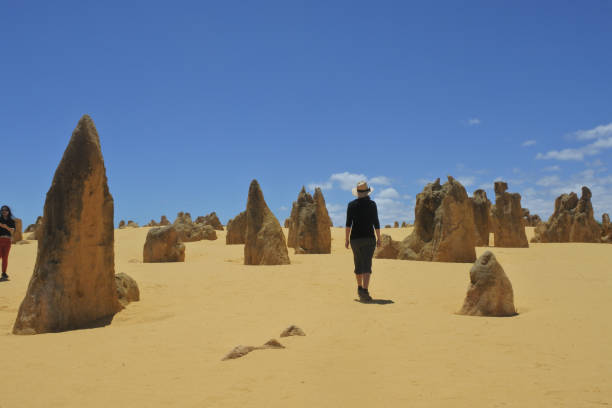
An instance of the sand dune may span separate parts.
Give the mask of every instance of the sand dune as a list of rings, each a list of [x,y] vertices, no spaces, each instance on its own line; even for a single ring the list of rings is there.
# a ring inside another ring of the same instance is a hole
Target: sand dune
[[[186,263],[142,264],[142,249],[148,228],[116,230],[116,273],[125,272],[138,281],[142,299],[116,315],[110,327],[32,336],[15,336],[10,333],[35,263],[36,243],[12,246],[9,268],[12,281],[0,283],[0,407],[346,407],[496,407],[580,407],[612,405],[612,246],[604,244],[533,244],[527,249],[492,248],[513,284],[518,316],[510,318],[465,317],[454,314],[462,305],[468,282],[470,264],[374,260],[374,274],[370,291],[375,299],[392,301],[387,304],[365,304],[357,303],[351,252],[343,247],[344,230],[332,228],[332,255],[294,255],[290,249],[291,266],[244,266],[242,245],[225,245],[225,231],[218,231],[218,240],[186,243]],[[287,349],[258,351],[236,360],[220,361],[236,344],[258,345],[276,337]],[[305,330],[307,336],[279,338],[280,332],[292,323]],[[387,229],[383,232],[401,240],[411,229]],[[476,248],[479,256],[486,248]]]

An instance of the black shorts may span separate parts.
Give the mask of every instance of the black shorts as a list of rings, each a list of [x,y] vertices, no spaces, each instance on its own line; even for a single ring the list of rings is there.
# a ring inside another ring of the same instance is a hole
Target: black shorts
[[[354,272],[355,274],[372,273],[372,260],[376,245],[376,240],[373,238],[358,238],[350,241],[352,252],[353,250],[355,268]]]

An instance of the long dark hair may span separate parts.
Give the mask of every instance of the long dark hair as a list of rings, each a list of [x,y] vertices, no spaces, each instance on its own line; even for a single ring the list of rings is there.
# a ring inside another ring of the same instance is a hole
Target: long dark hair
[[[8,205],[2,205],[4,206],[0,207],[0,217],[2,217],[1,210],[7,209],[8,211],[8,218],[6,219],[12,220],[12,213],[10,207],[6,206]]]

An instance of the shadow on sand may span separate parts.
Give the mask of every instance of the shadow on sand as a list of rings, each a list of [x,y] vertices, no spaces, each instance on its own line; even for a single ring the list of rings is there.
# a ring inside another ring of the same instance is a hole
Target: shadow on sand
[[[394,302],[393,300],[387,299],[373,299],[370,301],[362,301],[358,299],[354,299],[356,302],[364,304],[373,304],[382,305],[393,304]]]

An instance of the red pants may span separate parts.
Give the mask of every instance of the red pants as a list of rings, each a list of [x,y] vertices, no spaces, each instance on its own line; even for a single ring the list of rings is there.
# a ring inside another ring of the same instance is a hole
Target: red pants
[[[8,263],[8,256],[10,251],[11,245],[11,239],[4,238],[0,238],[0,256],[2,259],[2,273],[5,274],[7,269]]]

